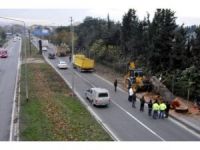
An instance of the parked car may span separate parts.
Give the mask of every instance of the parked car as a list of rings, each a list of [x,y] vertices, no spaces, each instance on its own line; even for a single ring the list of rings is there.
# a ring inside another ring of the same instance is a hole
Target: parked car
[[[101,88],[91,88],[87,90],[86,89],[85,96],[93,105],[99,105],[97,106],[105,105],[109,105],[110,103],[110,98],[109,91],[107,89]]]
[[[49,53],[48,56],[49,59],[55,59],[55,53]]]
[[[3,49],[0,49],[0,57],[3,58],[7,58],[8,56],[7,50]]]
[[[66,62],[64,61],[60,61],[57,66],[59,69],[68,69],[68,66]]]
[[[42,51],[47,51],[47,47],[42,47]]]

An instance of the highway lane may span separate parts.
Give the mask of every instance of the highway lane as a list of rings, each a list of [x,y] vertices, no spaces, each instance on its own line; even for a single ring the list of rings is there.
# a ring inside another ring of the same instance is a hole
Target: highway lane
[[[75,89],[85,101],[88,105],[99,117],[102,121],[112,132],[116,136],[118,140],[127,141],[199,141],[200,139],[183,128],[179,126],[170,120],[169,119],[159,120],[154,120],[147,115],[147,108],[145,108],[145,112],[141,113],[138,108],[139,108],[139,102],[137,102],[137,108],[133,109],[127,99],[128,94],[124,91],[118,90],[117,93],[114,92],[113,85],[105,81],[100,78],[94,73],[81,73],[75,70],[73,71],[75,72],[74,81]],[[92,87],[101,87],[109,89],[111,95],[112,101],[109,107],[100,108],[94,107],[85,99],[84,94],[84,90]],[[72,83],[72,68],[66,70],[58,70],[65,78],[70,83]],[[52,65],[56,67],[59,60],[64,60],[68,62],[68,57],[58,58],[54,60],[49,60]],[[47,57],[47,52],[45,52],[43,56]],[[48,51],[54,51],[53,48]]]
[[[8,46],[6,48],[8,51],[8,58],[0,58],[0,141],[8,141],[9,139],[10,130],[11,118],[13,102],[14,95],[15,89],[15,85],[17,70],[18,63],[19,51],[21,47],[21,41],[17,40],[16,42],[13,42],[13,40],[11,40],[8,42]]]

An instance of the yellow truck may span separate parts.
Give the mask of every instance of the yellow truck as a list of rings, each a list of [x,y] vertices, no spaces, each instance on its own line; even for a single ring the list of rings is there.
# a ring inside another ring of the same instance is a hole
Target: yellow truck
[[[78,69],[80,71],[94,71],[94,60],[92,59],[87,58],[85,55],[81,54],[75,54],[77,55],[73,55],[73,67]]]

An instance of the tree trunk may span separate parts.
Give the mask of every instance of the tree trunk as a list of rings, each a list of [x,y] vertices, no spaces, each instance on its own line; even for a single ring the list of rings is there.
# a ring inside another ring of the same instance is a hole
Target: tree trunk
[[[170,102],[176,97],[173,95],[174,94],[170,92],[165,85],[163,85],[154,75],[150,80],[153,86],[153,91],[157,93],[162,96],[163,100],[166,101]]]

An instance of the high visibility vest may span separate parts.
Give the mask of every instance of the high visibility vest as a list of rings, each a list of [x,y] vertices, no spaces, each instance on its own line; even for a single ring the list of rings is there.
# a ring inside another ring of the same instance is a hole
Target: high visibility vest
[[[160,110],[164,111],[166,108],[166,104],[165,103],[161,103],[160,106]]]
[[[159,105],[156,103],[154,103],[153,106],[153,110],[159,110]]]

